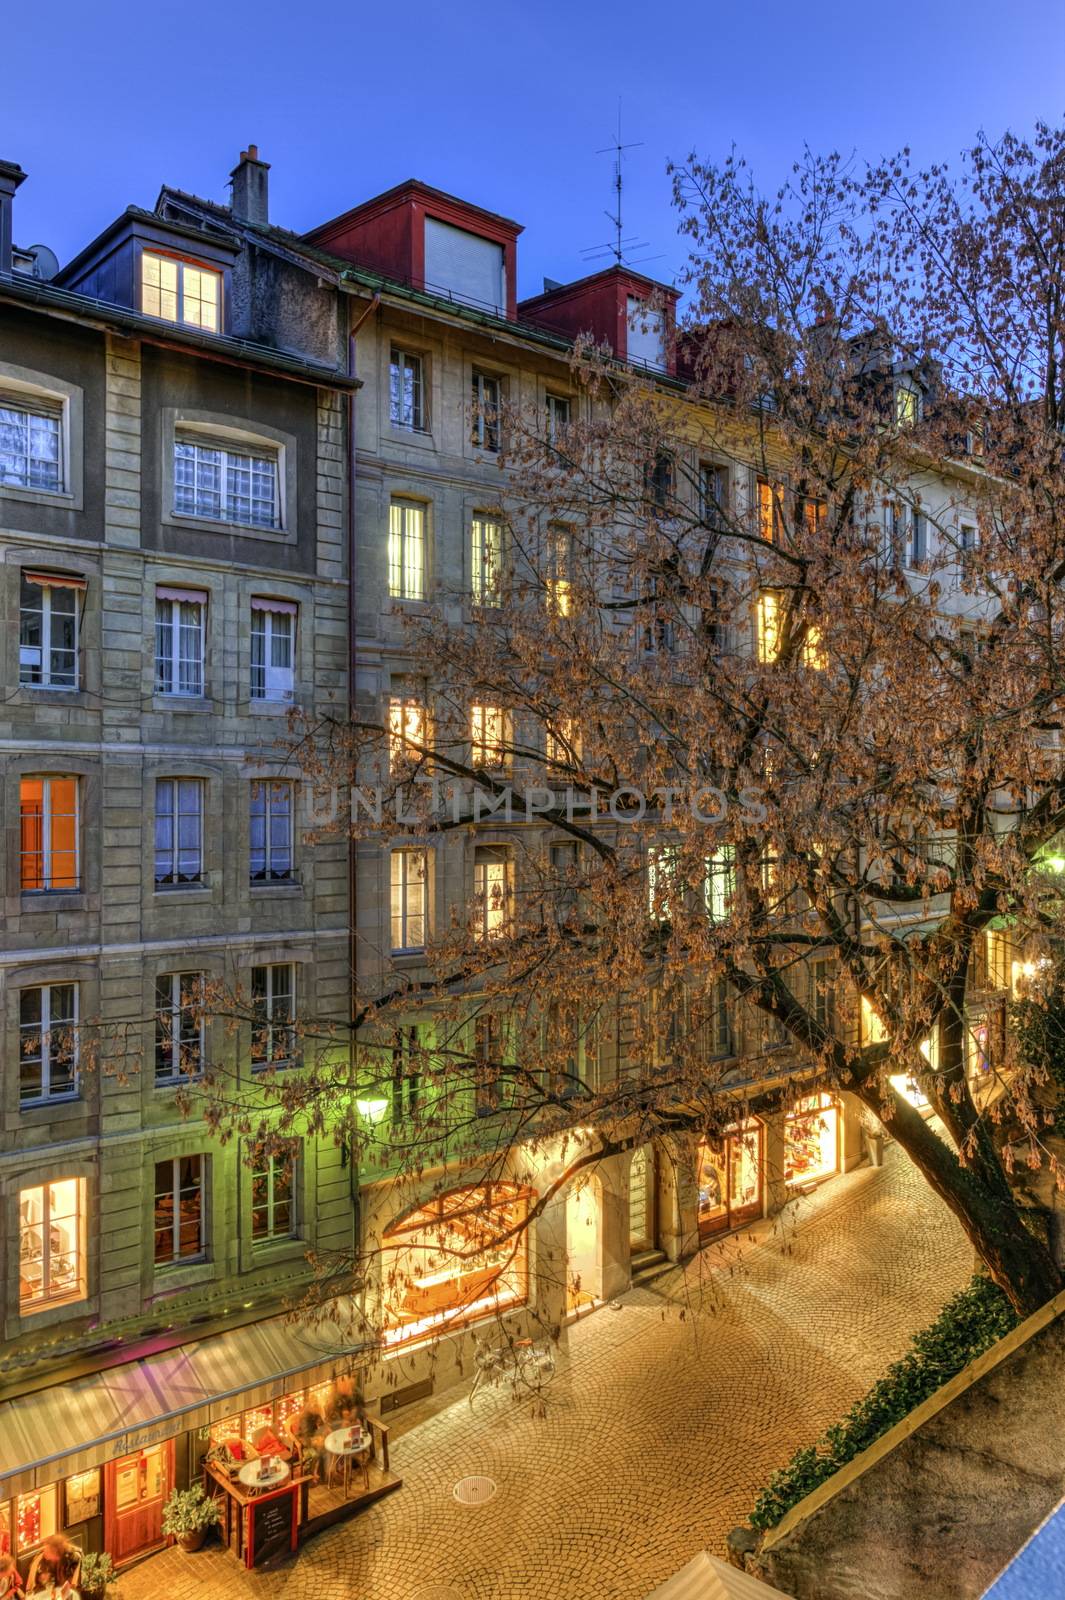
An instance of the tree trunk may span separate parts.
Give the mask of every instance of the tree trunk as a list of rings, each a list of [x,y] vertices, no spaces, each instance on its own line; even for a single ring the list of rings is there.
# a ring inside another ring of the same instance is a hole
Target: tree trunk
[[[1005,1292],[1019,1317],[1029,1316],[1065,1286],[1065,1282],[1046,1245],[1025,1224],[1019,1206],[1007,1188],[993,1193],[973,1172],[962,1166],[955,1153],[905,1099],[891,1091],[892,1117],[883,1124],[958,1219],[994,1282]],[[880,1117],[885,1102],[881,1087],[866,1084],[855,1091],[865,1105]]]

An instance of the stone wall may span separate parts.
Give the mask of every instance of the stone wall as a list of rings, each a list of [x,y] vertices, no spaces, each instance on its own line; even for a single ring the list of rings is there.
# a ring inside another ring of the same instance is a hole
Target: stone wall
[[[1065,1434],[1062,1399],[1065,1376],[1065,1296],[1064,1292],[970,1366],[879,1441],[792,1510],[748,1563],[752,1571],[801,1600],[976,1600],[1065,1493]]]

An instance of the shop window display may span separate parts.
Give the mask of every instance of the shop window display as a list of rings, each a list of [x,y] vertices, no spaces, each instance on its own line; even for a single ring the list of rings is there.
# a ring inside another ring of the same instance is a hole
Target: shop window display
[[[829,1094],[822,1093],[799,1101],[793,1113],[787,1118],[785,1128],[785,1177],[788,1184],[801,1185],[817,1181],[839,1171],[839,1107]]]
[[[706,1235],[727,1230],[762,1215],[763,1125],[758,1119],[751,1119],[726,1134],[716,1150],[707,1140],[700,1144],[698,1155],[698,1221],[700,1233]]]
[[[69,1526],[85,1521],[99,1513],[100,1507],[100,1469],[94,1468],[82,1473],[73,1475],[66,1480],[65,1491],[66,1510],[65,1523]]]
[[[56,1489],[53,1485],[40,1490],[20,1495],[16,1503],[16,1530],[17,1552],[21,1554],[37,1548],[44,1539],[57,1532]]]
[[[0,1554],[8,1554],[12,1552],[11,1508],[10,1502],[0,1502]]]
[[[385,1293],[384,1340],[387,1346],[405,1343],[451,1326],[463,1325],[525,1301],[528,1293],[528,1251],[524,1225],[531,1195],[514,1184],[499,1183],[452,1191],[411,1213],[387,1231],[383,1273]]]

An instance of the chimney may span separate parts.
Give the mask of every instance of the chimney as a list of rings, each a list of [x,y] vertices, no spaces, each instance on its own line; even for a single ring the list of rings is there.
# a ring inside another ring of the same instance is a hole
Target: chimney
[[[27,175],[17,163],[0,160],[0,274],[10,274],[13,270],[13,229],[12,218],[14,194]]]
[[[246,151],[242,151],[237,165],[231,173],[231,209],[234,217],[247,222],[263,224],[268,223],[268,178],[269,164],[259,159],[257,146],[251,143]]]

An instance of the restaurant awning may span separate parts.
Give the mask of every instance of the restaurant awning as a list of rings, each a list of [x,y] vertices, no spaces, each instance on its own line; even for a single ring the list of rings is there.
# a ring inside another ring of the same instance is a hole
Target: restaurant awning
[[[687,1565],[648,1596],[645,1600],[775,1600],[788,1600],[781,1591],[702,1551]]]
[[[360,1351],[342,1343],[334,1326],[312,1329],[277,1317],[229,1330],[140,1359],[0,1402],[0,1499],[35,1488],[191,1429],[204,1427],[237,1411],[280,1397],[287,1389],[329,1380],[339,1370],[348,1371]]]

